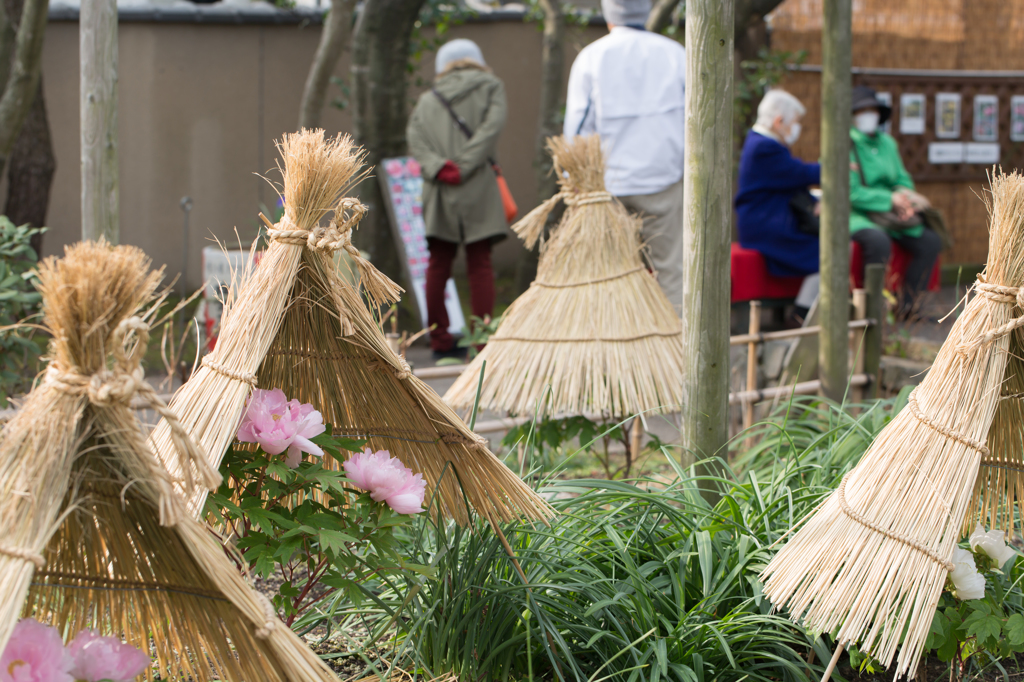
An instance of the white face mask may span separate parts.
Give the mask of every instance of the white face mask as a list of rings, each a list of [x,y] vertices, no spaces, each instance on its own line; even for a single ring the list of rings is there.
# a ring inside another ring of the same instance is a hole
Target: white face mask
[[[787,146],[791,146],[799,139],[802,129],[800,123],[794,122],[790,127],[790,131],[786,135],[784,139]]]
[[[878,111],[866,111],[855,115],[853,123],[855,128],[861,132],[870,135],[876,133],[879,125],[880,116]]]

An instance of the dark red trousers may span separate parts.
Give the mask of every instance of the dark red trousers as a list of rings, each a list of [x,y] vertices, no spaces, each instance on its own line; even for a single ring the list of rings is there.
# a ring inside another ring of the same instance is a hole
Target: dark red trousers
[[[447,351],[454,347],[455,342],[448,330],[450,322],[445,305],[445,285],[450,276],[459,245],[435,238],[427,238],[430,255],[426,276],[425,290],[427,306],[428,326],[437,325],[430,333],[432,350]],[[495,297],[494,275],[491,262],[491,239],[486,239],[465,245],[468,278],[472,315],[483,318],[492,314]]]

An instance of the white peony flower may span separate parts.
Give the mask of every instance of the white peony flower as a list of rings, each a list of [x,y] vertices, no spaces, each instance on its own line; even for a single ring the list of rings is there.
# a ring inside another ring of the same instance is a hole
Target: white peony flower
[[[997,567],[1001,568],[1008,560],[1016,555],[1015,551],[1006,545],[1004,532],[997,530],[985,531],[979,523],[969,537],[969,542],[974,551],[980,550],[996,562]]]
[[[955,587],[954,596],[959,600],[980,599],[984,597],[986,582],[984,576],[977,571],[973,554],[969,551],[956,547],[953,553],[952,561],[955,567],[949,575]]]

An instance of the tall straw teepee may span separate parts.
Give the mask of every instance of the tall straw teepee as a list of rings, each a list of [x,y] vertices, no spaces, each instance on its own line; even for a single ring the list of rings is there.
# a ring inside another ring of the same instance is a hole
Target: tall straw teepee
[[[396,300],[400,289],[365,261],[351,243],[351,232],[367,209],[357,201],[343,195],[363,175],[363,154],[347,135],[325,140],[321,129],[285,135],[279,147],[284,163],[284,217],[269,229],[270,244],[225,311],[217,346],[169,403],[185,428],[207,454],[212,467],[218,467],[237,430],[249,393],[254,387],[282,389],[289,398],[313,404],[336,434],[367,440],[371,449],[386,449],[414,471],[424,474],[430,491],[437,489],[444,514],[466,524],[470,516],[465,501],[492,523],[521,517],[542,520],[552,516],[551,508],[488,450],[485,443],[394,353],[358,291],[339,275],[331,254],[343,248],[359,267],[359,279],[372,305]],[[164,420],[153,431],[158,453],[174,473],[169,424]],[[201,513],[206,491],[200,491],[189,501],[193,513]],[[335,215],[327,228],[319,224],[332,209]]]
[[[536,280],[508,309],[485,347],[445,394],[445,400],[457,410],[468,411],[474,403],[481,370],[486,362],[480,398],[481,409],[523,415],[601,413],[619,418],[643,412],[668,412],[680,405],[682,366],[681,320],[641,259],[640,222],[605,190],[603,157],[598,136],[573,138],[551,137],[547,143],[562,190],[512,227],[530,249],[540,240],[547,216],[559,200],[567,206],[564,216],[541,249]]]
[[[134,396],[169,417],[175,445],[170,454],[187,461],[200,477],[184,485],[216,486],[218,477],[144,379],[139,363],[148,339],[148,324],[155,308],[150,304],[162,273],[149,271],[149,260],[137,248],[87,243],[68,248],[64,260],[46,259],[39,268],[45,323],[52,335],[49,368],[20,410],[0,433],[0,638],[2,651],[21,615],[52,623],[70,636],[87,626],[124,639],[156,657],[160,679],[292,682],[324,682],[338,679],[278,617],[272,603],[247,585],[215,536],[190,515],[170,476],[153,453],[130,405]]]
[[[852,642],[888,666],[896,657],[898,674],[914,675],[951,562],[954,548],[969,527],[988,509],[997,520],[1007,491],[994,485],[1008,465],[1020,467],[1022,430],[1020,415],[1024,313],[1024,176],[996,174],[991,183],[989,257],[985,269],[923,383],[912,393],[908,404],[877,437],[859,463],[778,552],[762,573],[765,592],[772,602],[813,631],[834,633],[838,643],[833,667],[843,647]]]

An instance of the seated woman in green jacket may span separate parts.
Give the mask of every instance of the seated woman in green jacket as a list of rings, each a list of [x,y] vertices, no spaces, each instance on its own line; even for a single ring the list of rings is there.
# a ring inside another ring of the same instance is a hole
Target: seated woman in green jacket
[[[898,314],[909,315],[927,282],[942,247],[942,239],[924,224],[917,211],[927,208],[926,200],[914,191],[914,184],[903,164],[896,142],[893,137],[880,130],[880,125],[889,118],[892,108],[878,100],[874,89],[858,85],[852,92],[853,119],[850,180],[851,186],[851,239],[861,245],[864,264],[887,264],[891,249],[891,241],[895,241],[911,255],[899,301]]]

